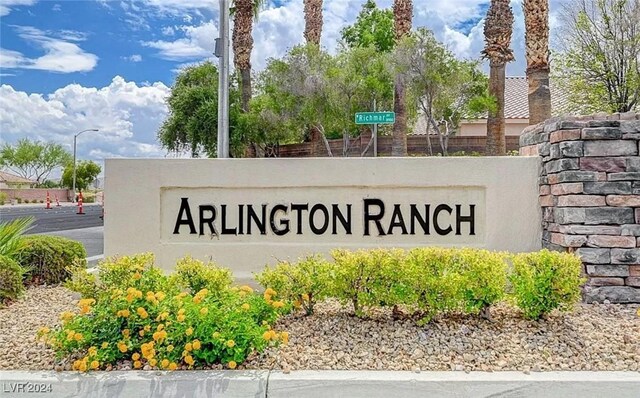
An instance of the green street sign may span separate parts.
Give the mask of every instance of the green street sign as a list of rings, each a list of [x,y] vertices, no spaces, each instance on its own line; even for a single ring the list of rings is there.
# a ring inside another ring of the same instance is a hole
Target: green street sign
[[[395,123],[395,112],[359,112],[355,114],[355,124],[391,124]]]

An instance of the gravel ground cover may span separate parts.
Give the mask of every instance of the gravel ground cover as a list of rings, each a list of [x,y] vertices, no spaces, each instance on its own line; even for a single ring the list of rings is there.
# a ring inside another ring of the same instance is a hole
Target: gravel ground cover
[[[554,314],[541,321],[528,321],[521,318],[515,308],[502,304],[492,310],[493,320],[489,321],[471,316],[446,316],[419,327],[413,319],[394,320],[391,311],[377,310],[367,319],[357,319],[335,301],[328,301],[317,305],[316,314],[310,317],[294,314],[281,318],[275,328],[290,332],[290,344],[249,358],[245,365],[237,368],[294,370],[307,369],[400,370],[425,371],[434,370],[477,371],[516,370],[526,372],[552,370],[621,370],[640,371],[640,318],[637,314],[640,305],[579,305],[573,314]],[[55,363],[54,352],[35,342],[35,334],[40,327],[58,325],[58,315],[64,311],[75,311],[77,295],[61,287],[30,288],[23,299],[0,311],[0,369],[61,370],[65,367]],[[116,368],[131,368],[126,361]]]

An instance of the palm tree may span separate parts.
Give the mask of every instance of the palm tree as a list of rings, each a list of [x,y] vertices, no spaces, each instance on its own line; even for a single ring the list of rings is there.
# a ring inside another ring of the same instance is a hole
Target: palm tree
[[[394,85],[394,111],[396,115],[396,120],[393,127],[391,156],[407,156],[407,142],[406,138],[407,122],[404,84],[400,75],[396,74]],[[412,0],[394,0],[393,8],[394,18],[394,31],[396,43],[409,34],[412,26],[413,9]]]
[[[549,11],[548,0],[523,0],[523,6],[526,32],[525,36],[527,69],[526,71],[529,89],[528,99],[529,109],[529,125],[537,124],[551,117],[551,98],[549,84],[549,75],[550,71],[549,62]]]
[[[504,111],[505,69],[506,63],[514,60],[513,52],[510,47],[514,17],[508,0],[491,0],[491,4],[488,10],[484,27],[485,47],[482,53],[484,58],[490,59],[489,93],[496,98],[496,108],[489,111],[487,123],[487,132],[486,153],[491,156],[506,154],[505,128]]]
[[[242,95],[241,103],[243,112],[249,112],[249,103],[252,97],[251,74],[251,54],[253,47],[252,28],[253,30],[253,20],[257,18],[260,8],[264,5],[266,0],[234,0],[233,5],[234,27],[232,35],[232,43],[234,55],[234,63],[236,70],[240,75],[240,84]]]
[[[323,0],[304,0],[304,5],[305,27],[304,36],[307,43],[319,46],[320,42],[323,25],[323,16],[322,12]]]

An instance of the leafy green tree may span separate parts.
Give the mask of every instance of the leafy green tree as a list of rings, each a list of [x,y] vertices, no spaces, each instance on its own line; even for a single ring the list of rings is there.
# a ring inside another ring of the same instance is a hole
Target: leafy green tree
[[[488,79],[479,69],[479,61],[459,61],[453,53],[442,44],[438,42],[431,31],[425,28],[420,28],[400,43],[395,51],[394,57],[399,73],[403,75],[411,102],[418,105],[417,110],[426,120],[426,134],[429,151],[433,155],[429,132],[433,131],[437,134],[442,152],[447,155],[448,139],[456,133],[463,118],[474,117],[495,107],[495,101],[488,93]]]
[[[167,102],[169,109],[169,115],[160,128],[157,135],[158,140],[163,147],[170,151],[179,152],[190,152],[192,157],[215,157],[217,152],[218,102],[218,72],[216,66],[208,61],[198,65],[187,67],[179,73],[173,86]],[[239,89],[232,85],[229,92],[230,110],[230,148],[233,155],[238,156],[243,152],[244,138],[241,131],[236,128],[241,110]]]
[[[53,170],[63,166],[72,161],[71,155],[66,151],[62,145],[51,142],[32,141],[26,138],[20,140],[14,145],[5,143],[0,150],[0,167],[4,167],[25,178],[34,180],[39,183],[43,182]]]
[[[394,35],[394,18],[392,9],[379,9],[374,0],[367,0],[353,25],[346,26],[341,32],[343,41],[349,48],[360,47],[372,47],[381,52],[387,52],[391,51],[395,44]]]
[[[87,189],[100,173],[102,168],[96,163],[92,161],[79,161],[76,166],[76,188],[80,191]],[[73,165],[71,161],[65,168],[62,175],[62,185],[72,189],[73,183]]]
[[[640,102],[640,0],[575,0],[564,7],[561,13],[561,30],[559,37],[562,51],[553,58],[555,67],[554,76],[564,91],[569,94],[568,111],[587,113],[602,111],[607,112],[625,112],[638,109]]]

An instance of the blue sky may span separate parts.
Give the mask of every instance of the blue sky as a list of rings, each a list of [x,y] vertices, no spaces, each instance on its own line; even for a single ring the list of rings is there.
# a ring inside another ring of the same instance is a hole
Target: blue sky
[[[213,58],[214,39],[218,36],[218,0],[160,0],[112,1],[0,0],[0,143],[13,143],[24,137],[61,143],[71,149],[73,135],[82,129],[99,128],[100,132],[83,134],[78,143],[78,158],[101,161],[108,157],[149,157],[168,156],[155,140],[157,130],[167,114],[165,99],[178,70],[185,65]],[[414,0],[414,27],[427,26],[460,57],[477,58],[483,46],[482,27],[489,0]],[[261,12],[254,28],[255,47],[252,56],[254,71],[262,69],[268,58],[282,56],[288,48],[301,42],[304,25],[303,0],[271,0]],[[322,45],[331,51],[335,50],[342,27],[353,22],[365,0],[324,0],[324,22]],[[516,19],[512,46],[516,54],[516,62],[508,66],[508,75],[523,75],[525,62],[522,12],[519,0],[513,0],[512,5]],[[552,27],[555,19],[554,7],[564,0],[551,0]],[[390,7],[393,0],[377,0],[380,7]]]

